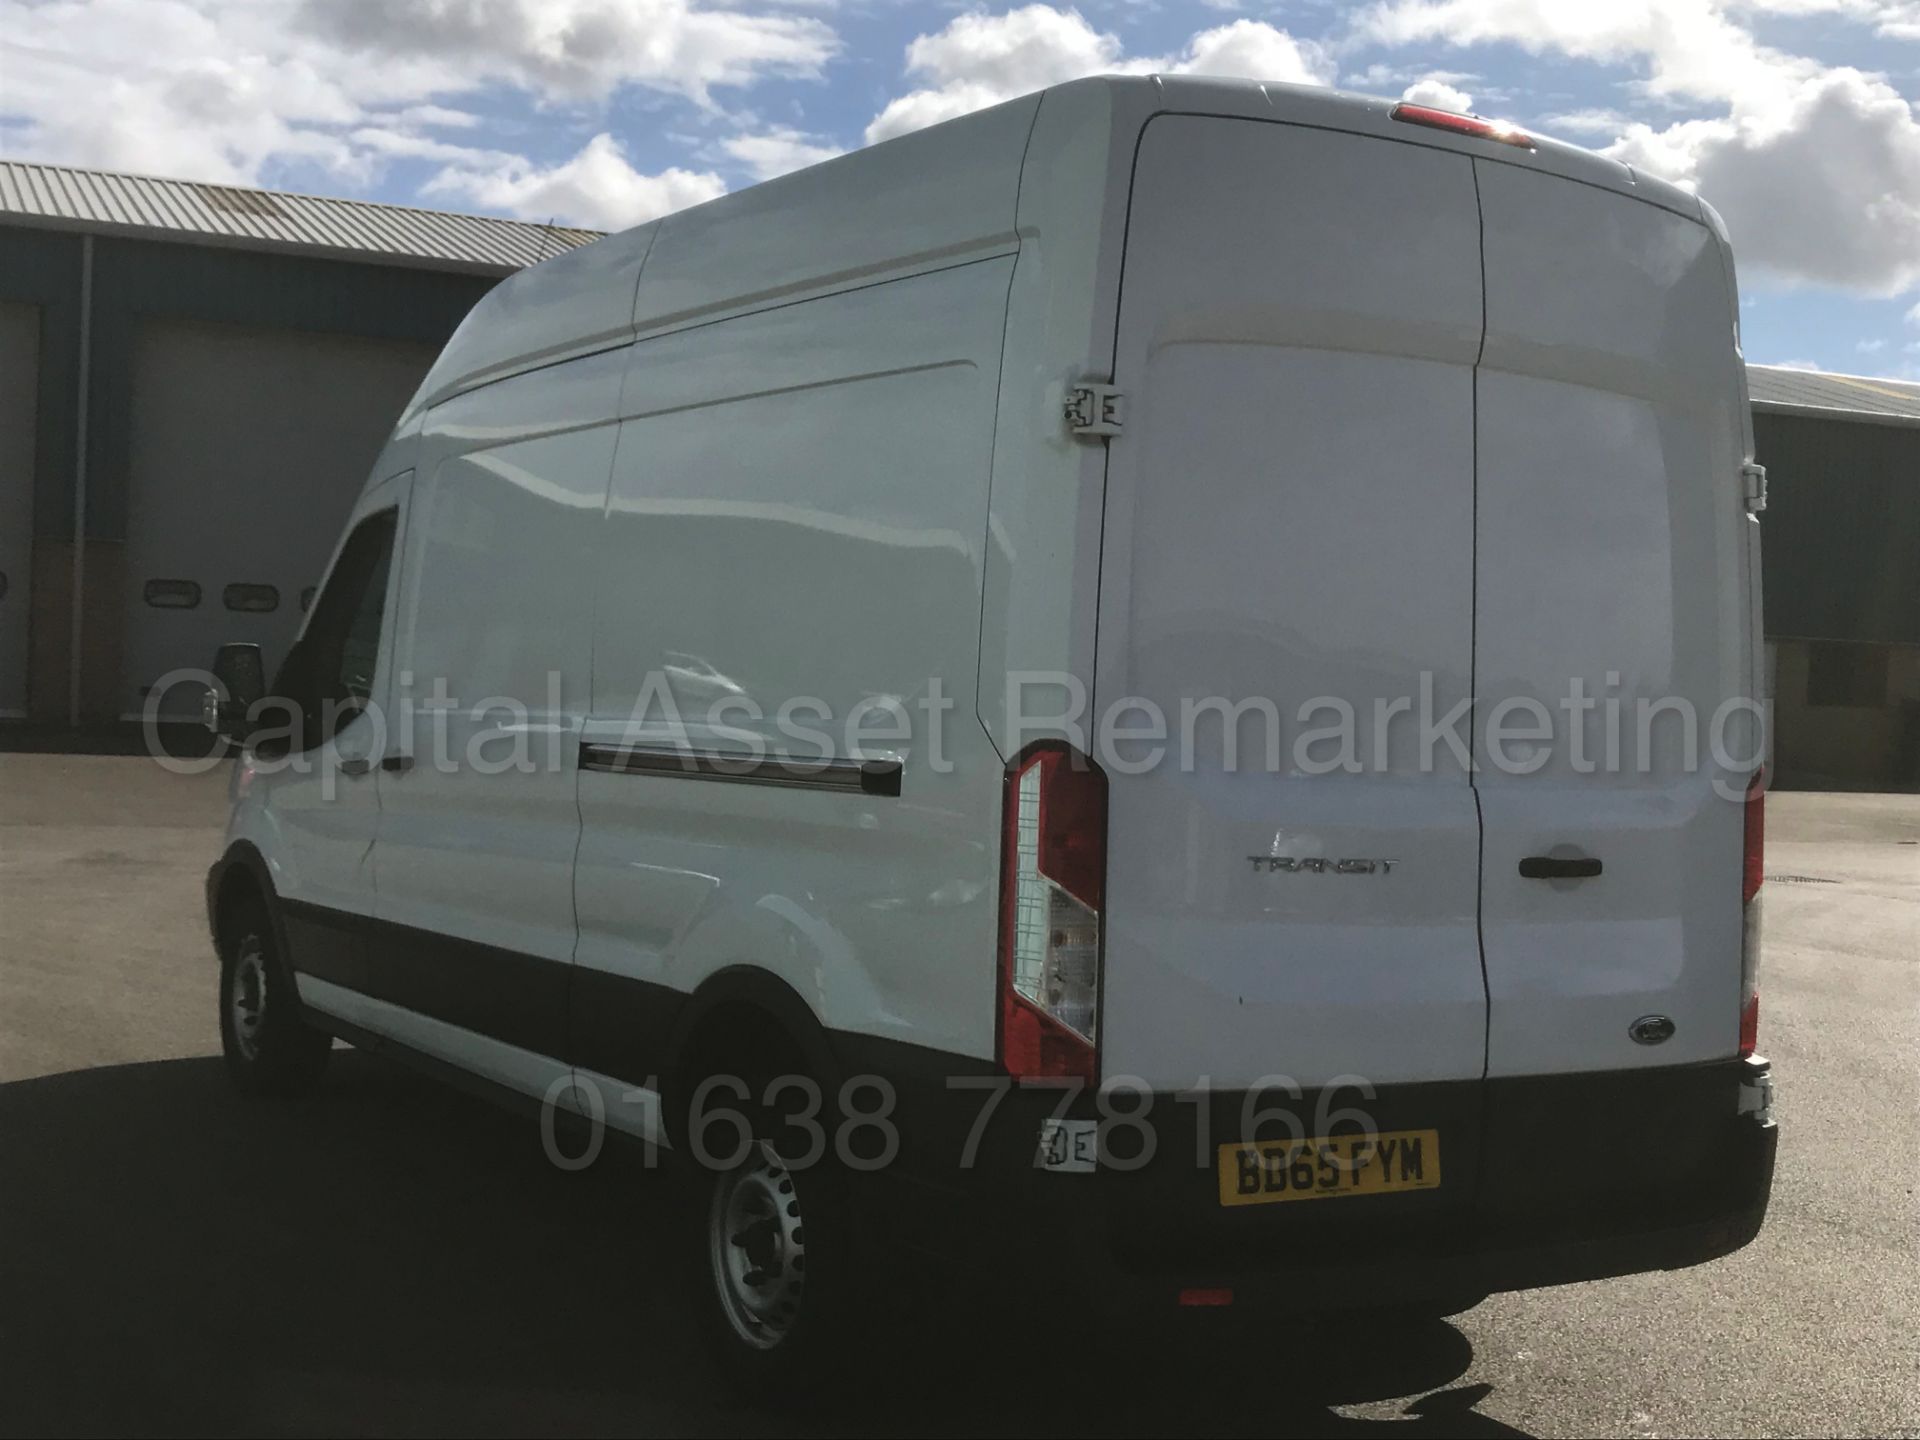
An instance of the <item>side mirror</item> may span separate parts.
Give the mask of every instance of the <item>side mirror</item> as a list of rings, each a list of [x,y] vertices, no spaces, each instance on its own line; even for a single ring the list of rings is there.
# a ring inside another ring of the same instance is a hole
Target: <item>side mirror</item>
[[[230,740],[244,741],[249,730],[249,716],[253,708],[265,695],[266,685],[261,647],[253,643],[229,643],[219,647],[212,669],[215,684],[206,691],[203,716],[208,729]]]

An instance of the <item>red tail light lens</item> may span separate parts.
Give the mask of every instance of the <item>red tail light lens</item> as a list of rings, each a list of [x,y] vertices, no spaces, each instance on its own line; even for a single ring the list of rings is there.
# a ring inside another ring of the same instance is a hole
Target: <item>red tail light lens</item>
[[[1400,102],[1390,112],[1390,119],[1426,126],[1466,136],[1529,149],[1535,148],[1531,135],[1506,122],[1487,119],[1405,102]]]
[[[1028,750],[1009,770],[1004,800],[999,1046],[1001,1063],[1014,1077],[1095,1080],[1099,994],[1102,963],[1101,913],[1106,866],[1107,778],[1088,761],[1062,745],[1048,744]]]
[[[1763,902],[1759,899],[1764,879],[1764,773],[1756,773],[1750,781],[1744,800],[1743,881],[1743,915],[1741,1001],[1738,1054],[1743,1058],[1756,1053],[1759,1012],[1757,981],[1763,929]]]

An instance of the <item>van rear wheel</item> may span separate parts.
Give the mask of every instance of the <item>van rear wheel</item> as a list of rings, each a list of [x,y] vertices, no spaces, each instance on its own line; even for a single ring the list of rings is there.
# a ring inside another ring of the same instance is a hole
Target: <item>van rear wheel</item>
[[[265,905],[251,902],[236,912],[222,932],[220,985],[220,1020],[223,1054],[229,1076],[238,1089],[249,1095],[293,1095],[310,1088],[321,1078],[331,1050],[331,1037],[305,1024],[290,969],[279,952]]]
[[[688,1288],[697,1295],[701,1325],[710,1351],[732,1388],[751,1394],[800,1402],[852,1355],[867,1314],[866,1270],[851,1220],[847,1176],[829,1155],[810,1165],[795,1165],[782,1146],[787,1130],[757,1113],[747,1116],[752,1133],[734,1165],[711,1167],[684,1155],[686,1227],[699,1237],[681,1251],[689,1260]]]
[[[806,1297],[806,1220],[798,1183],[768,1143],[760,1140],[740,1166],[716,1176],[708,1209],[707,1248],[709,1267],[721,1308],[737,1341],[758,1352],[773,1349],[786,1340],[798,1320]]]

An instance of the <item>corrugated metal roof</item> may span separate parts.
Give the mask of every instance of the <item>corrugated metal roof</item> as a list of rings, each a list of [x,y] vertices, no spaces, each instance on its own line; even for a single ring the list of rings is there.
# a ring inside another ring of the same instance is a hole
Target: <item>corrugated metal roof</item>
[[[1920,424],[1920,383],[1762,365],[1748,365],[1750,400],[1756,409],[1778,413],[1826,415],[1832,418],[1894,424]]]
[[[0,160],[0,223],[183,239],[263,250],[287,250],[502,275],[599,238],[600,232],[369,202]]]

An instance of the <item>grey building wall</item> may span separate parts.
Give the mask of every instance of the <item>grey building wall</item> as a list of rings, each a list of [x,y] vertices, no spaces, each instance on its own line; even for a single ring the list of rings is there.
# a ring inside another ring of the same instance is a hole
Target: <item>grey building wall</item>
[[[1920,790],[1920,428],[1783,414],[1755,414],[1756,458],[1769,469],[1769,505],[1763,520],[1765,628],[1773,663],[1775,781],[1784,787]]]

